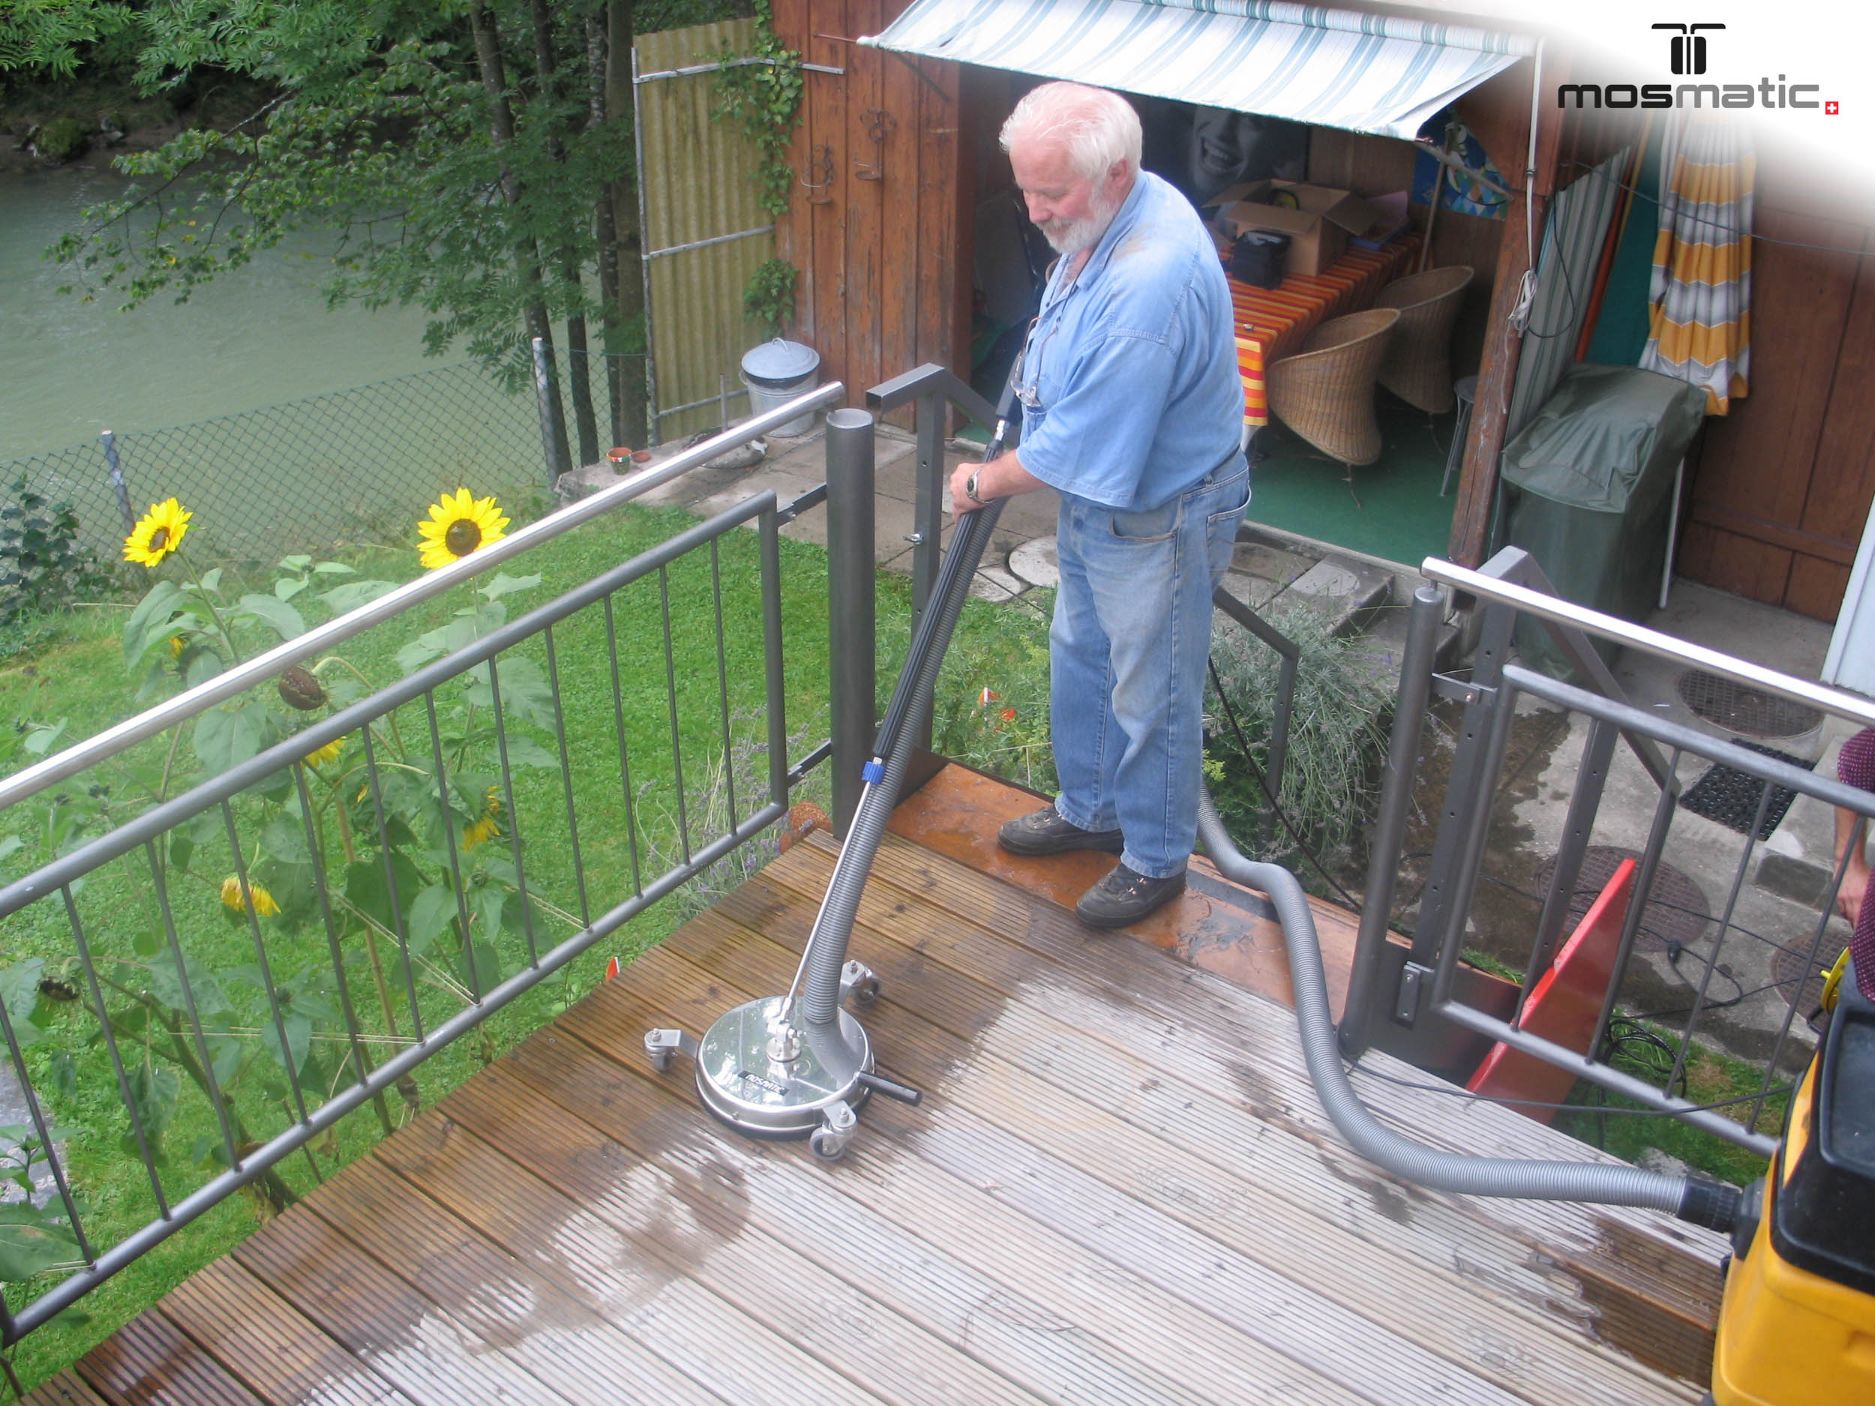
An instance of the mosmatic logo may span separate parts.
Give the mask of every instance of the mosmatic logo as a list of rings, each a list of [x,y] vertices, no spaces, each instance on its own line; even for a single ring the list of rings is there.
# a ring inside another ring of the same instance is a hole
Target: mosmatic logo
[[[1752,82],[1561,83],[1556,89],[1559,107],[1626,109],[1693,108],[1779,110],[1812,110],[1833,117],[1841,114],[1841,101],[1820,99],[1820,84],[1793,81],[1781,72],[1774,79],[1767,74]],[[1668,58],[1671,74],[1684,78],[1703,78],[1709,67],[1708,33],[1729,29],[1725,23],[1690,21],[1652,22],[1651,30],[1669,32]]]
[[[1671,71],[1676,75],[1701,75],[1707,70],[1707,41],[1702,31],[1726,29],[1724,23],[1693,23],[1689,24],[1656,22],[1651,26],[1655,30],[1678,31],[1671,40]]]

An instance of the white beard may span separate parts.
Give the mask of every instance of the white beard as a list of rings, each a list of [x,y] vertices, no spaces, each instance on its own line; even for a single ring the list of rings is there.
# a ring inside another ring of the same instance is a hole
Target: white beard
[[[1120,200],[1108,198],[1104,187],[1095,192],[1090,202],[1089,214],[1076,221],[1051,221],[1038,226],[1056,253],[1063,256],[1071,256],[1092,248],[1106,231],[1118,209]]]

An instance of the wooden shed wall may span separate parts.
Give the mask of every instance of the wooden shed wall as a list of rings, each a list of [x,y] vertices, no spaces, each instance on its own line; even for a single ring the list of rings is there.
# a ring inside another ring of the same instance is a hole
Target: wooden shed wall
[[[773,0],[776,35],[812,64],[843,68],[844,74],[806,72],[802,119],[791,152],[798,180],[790,213],[777,224],[777,249],[800,270],[794,335],[820,352],[823,380],[839,378],[849,387],[848,404],[860,404],[866,388],[926,361],[967,372],[968,298],[967,193],[961,187],[959,65],[882,53],[853,41],[878,32],[906,7],[902,0]]]

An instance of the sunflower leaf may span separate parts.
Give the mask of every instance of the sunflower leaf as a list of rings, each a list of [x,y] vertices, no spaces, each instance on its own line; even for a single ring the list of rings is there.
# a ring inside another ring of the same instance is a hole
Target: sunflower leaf
[[[134,609],[124,628],[123,642],[126,665],[134,669],[158,640],[169,638],[174,620],[181,612],[181,590],[169,580],[158,580]]]
[[[261,750],[267,713],[264,704],[251,704],[232,709],[213,709],[199,716],[194,735],[194,748],[199,759],[213,772],[219,774],[252,757]]]
[[[491,603],[506,595],[531,588],[540,584],[542,578],[539,574],[521,577],[511,576],[504,572],[498,572],[492,579],[478,588],[478,593]]]
[[[396,582],[373,579],[362,579],[345,583],[320,594],[318,598],[336,615],[343,615],[379,597],[396,588]]]
[[[0,1281],[18,1284],[42,1272],[80,1261],[76,1239],[70,1230],[54,1221],[52,1212],[40,1212],[26,1204],[10,1208],[4,1223],[0,1223]]]
[[[241,596],[239,603],[241,610],[269,626],[284,640],[290,640],[305,631],[304,622],[298,611],[286,602],[275,597],[251,593]]]

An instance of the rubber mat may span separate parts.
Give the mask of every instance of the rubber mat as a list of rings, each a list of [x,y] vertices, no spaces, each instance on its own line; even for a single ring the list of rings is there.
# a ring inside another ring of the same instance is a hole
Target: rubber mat
[[[1765,787],[1771,791],[1755,836],[1760,842],[1768,839],[1789,810],[1796,793],[1784,787],[1717,762],[1680,798],[1680,806],[1742,834],[1748,834],[1758,817]],[[1732,744],[1806,770],[1814,769],[1814,759],[1805,759],[1768,746],[1734,739]]]

